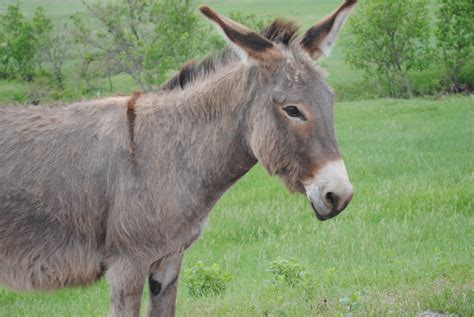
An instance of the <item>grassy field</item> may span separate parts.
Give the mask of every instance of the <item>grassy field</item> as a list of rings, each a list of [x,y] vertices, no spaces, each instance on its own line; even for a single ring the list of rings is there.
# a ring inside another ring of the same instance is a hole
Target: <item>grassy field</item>
[[[186,254],[184,267],[190,268],[198,260],[208,264],[217,263],[233,276],[225,295],[218,297],[192,298],[182,283],[179,291],[178,316],[334,316],[348,312],[338,300],[357,293],[360,306],[353,316],[415,316],[418,312],[435,311],[464,316],[474,316],[474,162],[473,97],[452,97],[442,100],[381,100],[366,102],[339,103],[336,108],[336,122],[339,141],[355,191],[353,202],[339,217],[326,222],[317,222],[305,198],[298,195],[290,195],[277,179],[270,178],[260,166],[256,167],[226,194],[211,214],[208,226],[202,237]],[[90,288],[63,290],[49,294],[17,294],[0,289],[0,316],[105,316],[108,306],[107,287],[103,281]],[[270,287],[268,267],[272,260],[293,258],[304,266],[314,280],[309,291],[306,287]]]
[[[304,196],[289,195],[277,179],[269,178],[261,167],[257,166],[225,195],[211,214],[209,224],[202,237],[186,254],[184,267],[189,268],[198,260],[208,264],[217,263],[233,276],[225,295],[218,297],[191,298],[182,283],[179,291],[178,316],[338,316],[349,312],[339,300],[357,293],[359,308],[353,316],[413,316],[422,311],[435,311],[464,316],[474,316],[474,99],[470,97],[452,97],[441,100],[380,100],[337,103],[336,120],[338,138],[355,191],[353,202],[339,217],[323,223],[316,221]],[[67,289],[49,294],[18,294],[0,288],[0,316],[105,316],[108,308],[107,284],[103,281],[90,288]],[[225,14],[235,11],[254,13],[262,17],[283,16],[295,18],[304,28],[333,10],[341,0],[266,0],[252,1],[208,0],[204,2]],[[339,100],[354,92],[337,90],[354,84],[353,89],[362,89],[369,95],[372,91],[371,87],[361,85],[362,73],[350,69],[343,61],[340,49],[337,45],[332,55],[321,63],[329,72],[329,82],[336,88]],[[272,277],[268,270],[270,261],[293,258],[305,267],[314,282],[311,286],[273,287],[269,282]],[[44,6],[55,19],[66,19],[71,13],[84,10],[79,0],[22,0],[24,11],[30,16],[38,4]],[[0,102],[21,102],[32,87],[16,82],[0,82]],[[129,78],[118,75],[113,82],[117,90],[128,91],[135,89]],[[10,0],[0,0],[0,12],[5,9]],[[356,92],[362,99],[365,93]],[[147,306],[145,293],[143,307]]]

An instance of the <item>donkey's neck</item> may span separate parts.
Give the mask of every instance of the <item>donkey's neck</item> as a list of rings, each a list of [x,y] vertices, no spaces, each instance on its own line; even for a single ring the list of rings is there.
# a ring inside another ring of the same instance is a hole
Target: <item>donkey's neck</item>
[[[236,65],[221,74],[217,74],[182,91],[156,96],[146,96],[137,109],[137,129],[136,134],[138,167],[142,166],[147,175],[154,175],[149,181],[152,186],[166,187],[168,197],[174,197],[180,209],[189,209],[194,213],[207,213],[221,195],[256,163],[256,159],[248,145],[248,137],[250,130],[247,119],[251,112],[252,101],[258,88],[255,71],[243,65]],[[140,105],[143,110],[140,114]]]

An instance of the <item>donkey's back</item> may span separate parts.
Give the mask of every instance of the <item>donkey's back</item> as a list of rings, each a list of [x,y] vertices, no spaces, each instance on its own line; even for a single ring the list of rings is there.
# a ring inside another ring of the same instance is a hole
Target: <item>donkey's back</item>
[[[15,289],[51,289],[67,285],[88,283],[96,279],[102,272],[101,262],[104,257],[103,250],[108,203],[116,171],[121,161],[127,160],[127,136],[125,109],[125,98],[111,98],[65,107],[32,107],[0,106],[0,283]]]

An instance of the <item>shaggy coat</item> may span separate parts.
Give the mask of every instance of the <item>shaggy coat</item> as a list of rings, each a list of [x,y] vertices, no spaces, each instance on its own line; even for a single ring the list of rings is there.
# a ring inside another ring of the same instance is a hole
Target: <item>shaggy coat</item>
[[[259,35],[205,7],[200,10],[221,28],[234,47],[225,49],[218,58],[204,60],[201,64],[189,63],[158,92],[82,102],[60,107],[32,106],[0,106],[0,284],[15,290],[46,291],[68,286],[90,284],[105,274],[110,290],[110,316],[139,316],[141,292],[148,278],[150,289],[149,316],[174,315],[177,284],[183,253],[200,235],[211,209],[222,194],[259,161],[272,174],[279,175],[291,191],[306,193],[319,219],[327,219],[339,213],[350,201],[352,191],[340,159],[333,126],[333,94],[309,59],[332,43],[355,1],[346,1],[337,11],[302,37],[295,37],[297,29],[293,23],[277,20]]]

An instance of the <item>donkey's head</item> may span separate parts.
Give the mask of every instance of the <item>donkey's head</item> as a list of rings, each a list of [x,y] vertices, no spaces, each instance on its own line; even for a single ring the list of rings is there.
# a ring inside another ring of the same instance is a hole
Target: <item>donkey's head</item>
[[[235,48],[250,67],[258,69],[259,82],[257,92],[253,100],[248,118],[248,144],[255,156],[270,173],[279,175],[290,190],[306,194],[318,219],[325,220],[335,216],[342,211],[351,200],[353,191],[343,162],[341,158],[336,140],[333,115],[334,93],[324,81],[324,77],[313,64],[312,60],[328,53],[356,0],[347,0],[335,12],[318,23],[301,36],[294,36],[297,30],[294,24],[277,20],[260,35],[239,24],[220,15],[206,6],[201,7],[201,12],[218,25]]]

